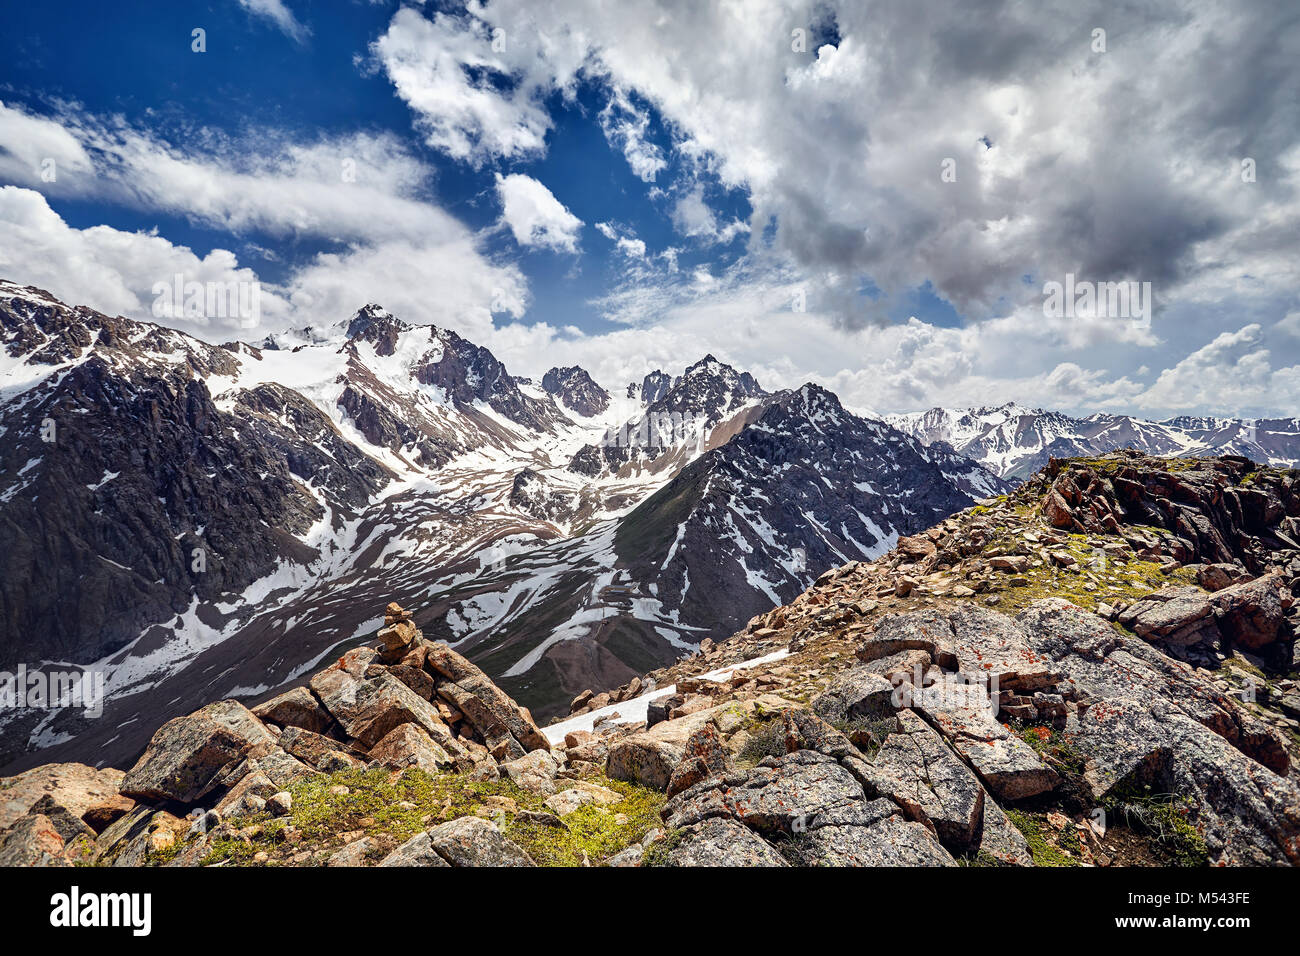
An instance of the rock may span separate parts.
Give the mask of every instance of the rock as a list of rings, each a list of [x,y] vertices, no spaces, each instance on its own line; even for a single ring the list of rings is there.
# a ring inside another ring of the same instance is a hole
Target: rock
[[[964,853],[977,845],[982,826],[985,794],[978,780],[952,752],[937,733],[911,711],[903,710],[898,715],[899,731],[888,736],[871,764],[864,786],[867,796],[892,798],[914,822],[932,825],[941,843],[952,852]]]
[[[841,674],[828,686],[826,690],[811,702],[812,711],[827,721],[877,720],[891,716],[897,709],[893,702],[894,687],[887,678],[867,670],[868,665],[851,669]]]
[[[432,704],[419,696],[404,684],[384,671],[360,677],[345,667],[337,664],[313,676],[310,686],[348,735],[365,747],[372,747],[395,728],[405,723],[416,723],[445,749],[452,736]]]
[[[1146,640],[1181,647],[1203,644],[1216,644],[1221,637],[1209,596],[1198,588],[1187,586],[1174,586],[1151,593],[1130,604],[1119,616],[1119,623]]]
[[[392,769],[404,769],[408,767],[415,767],[435,776],[440,770],[455,766],[455,760],[440,746],[436,743],[422,727],[413,723],[403,723],[391,731],[369,751],[369,759]]]
[[[896,812],[889,812],[890,808],[897,809],[890,800],[873,801],[888,816],[866,825],[854,823],[837,823],[818,826],[799,839],[798,853],[816,865],[827,866],[876,867],[953,866],[957,863],[940,843],[932,832],[920,824],[906,820]],[[877,815],[868,811],[867,817]]]
[[[678,837],[678,842],[662,856],[659,865],[671,867],[781,867],[789,865],[776,850],[747,827],[733,820],[711,817],[683,830]]]
[[[280,791],[267,798],[266,803],[266,808],[272,815],[277,817],[289,815],[292,809],[292,795],[287,791]]]
[[[1221,563],[1203,565],[1198,568],[1196,574],[1197,584],[1209,592],[1216,592],[1234,584],[1240,583],[1250,577],[1243,569],[1233,564]]]
[[[1040,507],[1041,511],[1053,528],[1070,528],[1074,526],[1075,520],[1069,504],[1059,491],[1052,489],[1045,497]]]
[[[936,665],[951,669],[957,668],[956,652],[952,640],[952,629],[946,617],[938,611],[926,609],[906,614],[891,614],[878,619],[871,634],[856,651],[859,660],[868,663],[908,651],[924,651]]]
[[[617,791],[584,781],[577,781],[572,786],[549,797],[544,801],[545,805],[562,818],[583,806],[593,803],[608,805],[621,802],[623,798]]]
[[[585,689],[572,700],[570,706],[570,714],[577,713],[585,709],[592,699],[594,692],[590,689]]]
[[[1194,823],[1202,831],[1212,860],[1230,864],[1257,865],[1300,862],[1300,788],[1244,753],[1242,745],[1268,757],[1272,733],[1244,715],[1239,705],[1198,681],[1189,669],[1142,642],[1123,637],[1100,618],[1057,598],[1035,602],[1018,616],[1036,651],[1052,658],[1091,702],[1081,713],[1071,743],[1087,761],[1083,778],[1092,799],[1099,802],[1132,786],[1151,785],[1157,792],[1178,794],[1192,802]],[[1235,745],[1224,734],[1237,737]]]
[[[326,865],[332,867],[358,867],[365,866],[367,859],[377,847],[371,837],[363,837],[346,845],[331,855],[328,859]]]
[[[936,545],[931,539],[924,535],[917,535],[910,537],[900,537],[897,542],[896,549],[912,561],[922,559],[936,552]]]
[[[432,677],[422,668],[399,662],[388,667],[388,672],[408,687],[418,696],[426,700],[432,700],[435,690],[435,683]]]
[[[312,768],[324,772],[331,772],[348,767],[360,767],[364,765],[363,754],[344,743],[295,726],[285,728],[278,740],[280,747]]]
[[[306,687],[297,687],[254,707],[251,712],[263,722],[275,724],[283,728],[296,727],[317,734],[328,734],[334,723],[329,713]]]
[[[222,777],[247,757],[264,754],[276,748],[276,739],[247,708],[232,699],[207,705],[191,715],[171,720],[156,732],[138,763],[126,774],[121,784],[121,792],[128,797],[149,800],[174,800],[183,804],[193,803],[224,782]]]
[[[556,778],[559,768],[555,759],[547,749],[537,749],[521,758],[500,764],[500,772],[523,790],[540,795],[554,795],[557,789]]]
[[[53,794],[46,794],[32,806],[28,814],[38,814],[46,817],[58,832],[65,844],[70,844],[79,836],[88,836],[93,840],[95,833],[81,818],[73,814],[69,809],[58,802]]]
[[[819,814],[836,811],[864,798],[863,786],[832,758],[809,750],[804,750],[778,758],[768,758],[753,770],[710,779],[669,799],[661,810],[661,817],[669,827],[689,826],[715,816],[729,816],[764,834],[791,834],[806,828],[809,822]]]
[[[405,842],[386,856],[378,865],[382,867],[449,867],[449,863],[438,855],[427,832],[421,832]]]
[[[431,845],[437,854],[454,866],[494,867],[499,866],[535,866],[534,862],[524,850],[503,836],[491,822],[475,816],[464,816],[440,825],[428,831]]]
[[[959,677],[948,675],[914,697],[912,704],[926,719],[973,768],[985,786],[1001,800],[1018,800],[1049,791],[1059,783],[1058,775],[1042,761],[1030,746],[998,722],[984,687],[967,683]]]
[[[3,837],[3,842],[0,846],[0,867],[31,866],[60,866],[67,865],[63,859],[64,841],[53,823],[43,815],[38,813],[23,817],[14,824]]]
[[[692,734],[686,741],[683,754],[673,771],[666,788],[666,795],[671,797],[708,778],[721,775],[731,769],[730,757],[723,745],[714,724],[706,723]]]
[[[958,670],[972,681],[996,682],[998,691],[1028,692],[1055,686],[1059,679],[1050,662],[1034,653],[1022,629],[1006,616],[977,606],[967,605],[955,608],[949,617]]]
[[[985,800],[984,817],[978,851],[990,855],[1005,865],[1024,866],[1034,866],[1032,852],[1025,837],[1012,823],[1000,806],[994,800]]]
[[[124,774],[119,769],[107,768],[100,770],[80,763],[45,764],[9,778],[0,778],[0,830],[6,829],[28,813],[37,802],[47,795],[53,795],[58,805],[80,818],[98,833],[134,806],[134,801],[119,795],[119,787]]]
[[[495,736],[496,727],[501,727],[519,743],[525,753],[540,749],[549,749],[549,743],[526,710],[520,707],[485,675],[481,670],[443,643],[428,644],[427,666],[445,679],[438,682],[438,693],[450,700],[465,714],[467,720],[486,738]],[[448,681],[457,688],[450,696],[446,691]],[[472,699],[473,703],[468,708],[464,702]]]
[[[644,854],[644,848],[639,845],[634,845],[614,855],[604,862],[606,866],[619,868],[639,866]]]
[[[1229,586],[1216,592],[1209,601],[1214,610],[1219,629],[1236,646],[1256,651],[1268,646],[1278,639],[1284,619],[1283,594],[1286,584],[1280,574],[1269,574],[1244,583]]]
[[[709,720],[712,710],[658,723],[646,730],[615,741],[610,747],[606,763],[606,773],[610,778],[638,783],[659,790],[667,788],[674,770],[684,755],[686,742],[693,733]]]

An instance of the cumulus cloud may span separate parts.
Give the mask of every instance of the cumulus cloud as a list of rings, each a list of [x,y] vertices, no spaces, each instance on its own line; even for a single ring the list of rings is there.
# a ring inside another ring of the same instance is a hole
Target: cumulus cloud
[[[578,234],[583,222],[575,216],[539,181],[523,174],[511,174],[504,176],[497,174],[495,178],[498,197],[503,207],[502,219],[520,246],[541,247],[576,253]]]
[[[477,165],[490,158],[518,158],[541,152],[552,121],[539,101],[547,84],[517,78],[518,63],[506,52],[521,48],[504,25],[491,26],[474,16],[456,17],[441,12],[427,20],[412,8],[403,8],[395,15],[386,32],[371,45],[372,54],[385,71],[399,96],[417,116],[417,125],[429,145],[454,157]]]

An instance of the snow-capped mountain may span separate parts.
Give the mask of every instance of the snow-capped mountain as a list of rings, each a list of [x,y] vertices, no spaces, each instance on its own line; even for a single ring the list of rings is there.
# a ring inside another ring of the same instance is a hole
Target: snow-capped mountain
[[[1188,456],[1236,454],[1278,466],[1291,466],[1300,460],[1300,418],[1247,420],[1227,418],[1179,417],[1157,422],[1125,415],[1095,414],[1083,419],[1009,402],[1004,405],[957,409],[933,408],[928,411],[884,416],[885,421],[928,445],[941,442],[1005,478],[1025,478],[1044,465],[1050,457],[1090,456],[1128,447],[1153,455]]]
[[[610,400],[609,394],[594,382],[587,371],[577,366],[562,368],[554,367],[545,374],[542,380],[542,386],[545,391],[553,396],[566,408],[581,416],[589,418],[600,414],[608,408]]]
[[[61,662],[93,667],[105,676],[108,703],[97,721],[70,710],[6,714],[1,762],[16,767],[47,759],[123,760],[138,751],[144,729],[210,700],[234,696],[252,702],[309,674],[319,662],[373,634],[375,610],[396,598],[541,713],[564,704],[570,688],[608,686],[673,659],[706,635],[719,636],[741,615],[790,596],[824,569],[849,557],[879,553],[894,539],[1004,486],[979,466],[845,413],[831,394],[811,388],[769,396],[751,376],[708,356],[673,377],[654,372],[628,394],[609,394],[580,369],[555,369],[541,387],[512,376],[492,353],[449,330],[409,324],[373,304],[337,322],[220,347],[160,326],[65,305],[43,291],[4,282],[0,284],[0,667]],[[805,570],[787,574],[797,550]]]
[[[616,686],[639,673],[647,661],[668,659],[704,639],[727,637],[753,615],[795,597],[829,568],[882,555],[903,535],[916,533],[980,498],[1009,490],[1010,486],[970,460],[924,445],[883,423],[854,416],[831,393],[813,384],[764,398],[735,436],[691,461],[666,484],[620,520],[604,523],[587,534],[506,560],[494,576],[470,582],[461,594],[450,590],[432,631],[478,659],[515,698],[527,701],[540,716],[549,716],[582,688]]]

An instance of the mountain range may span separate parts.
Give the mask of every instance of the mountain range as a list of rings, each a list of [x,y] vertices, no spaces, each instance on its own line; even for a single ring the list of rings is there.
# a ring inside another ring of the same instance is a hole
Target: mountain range
[[[43,290],[0,281],[0,622],[0,667],[89,667],[105,676],[104,716],[92,721],[74,710],[5,713],[3,762],[14,768],[54,758],[118,764],[139,752],[151,727],[204,701],[232,697],[254,702],[305,678],[314,667],[374,633],[374,608],[396,597],[428,633],[446,639],[541,717],[566,710],[570,696],[587,687],[611,687],[733,631],[750,616],[796,596],[831,566],[884,554],[897,540],[1009,485],[976,463],[845,410],[834,395],[814,385],[770,394],[751,376],[708,355],[675,375],[657,369],[639,382],[608,392],[579,367],[553,368],[537,383],[512,375],[492,353],[449,330],[408,323],[373,303],[332,324],[217,345],[157,325],[62,303]]]
[[[1158,422],[1126,415],[1095,414],[1082,418],[1008,402],[1002,405],[952,409],[936,407],[927,411],[883,416],[889,424],[929,446],[940,443],[1007,479],[1024,479],[1048,463],[1049,459],[1100,455],[1115,449],[1132,449],[1153,455],[1184,457],[1236,454],[1280,467],[1294,467],[1300,460],[1300,418],[1260,419],[1180,416]]]

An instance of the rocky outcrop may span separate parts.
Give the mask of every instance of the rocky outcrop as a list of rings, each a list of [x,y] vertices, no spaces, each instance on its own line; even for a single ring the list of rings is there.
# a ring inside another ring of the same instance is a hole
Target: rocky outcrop
[[[563,368],[553,367],[544,374],[541,384],[544,390],[553,396],[565,407],[584,417],[591,417],[601,414],[608,408],[610,397],[606,391],[594,382],[585,370],[577,366]]]

